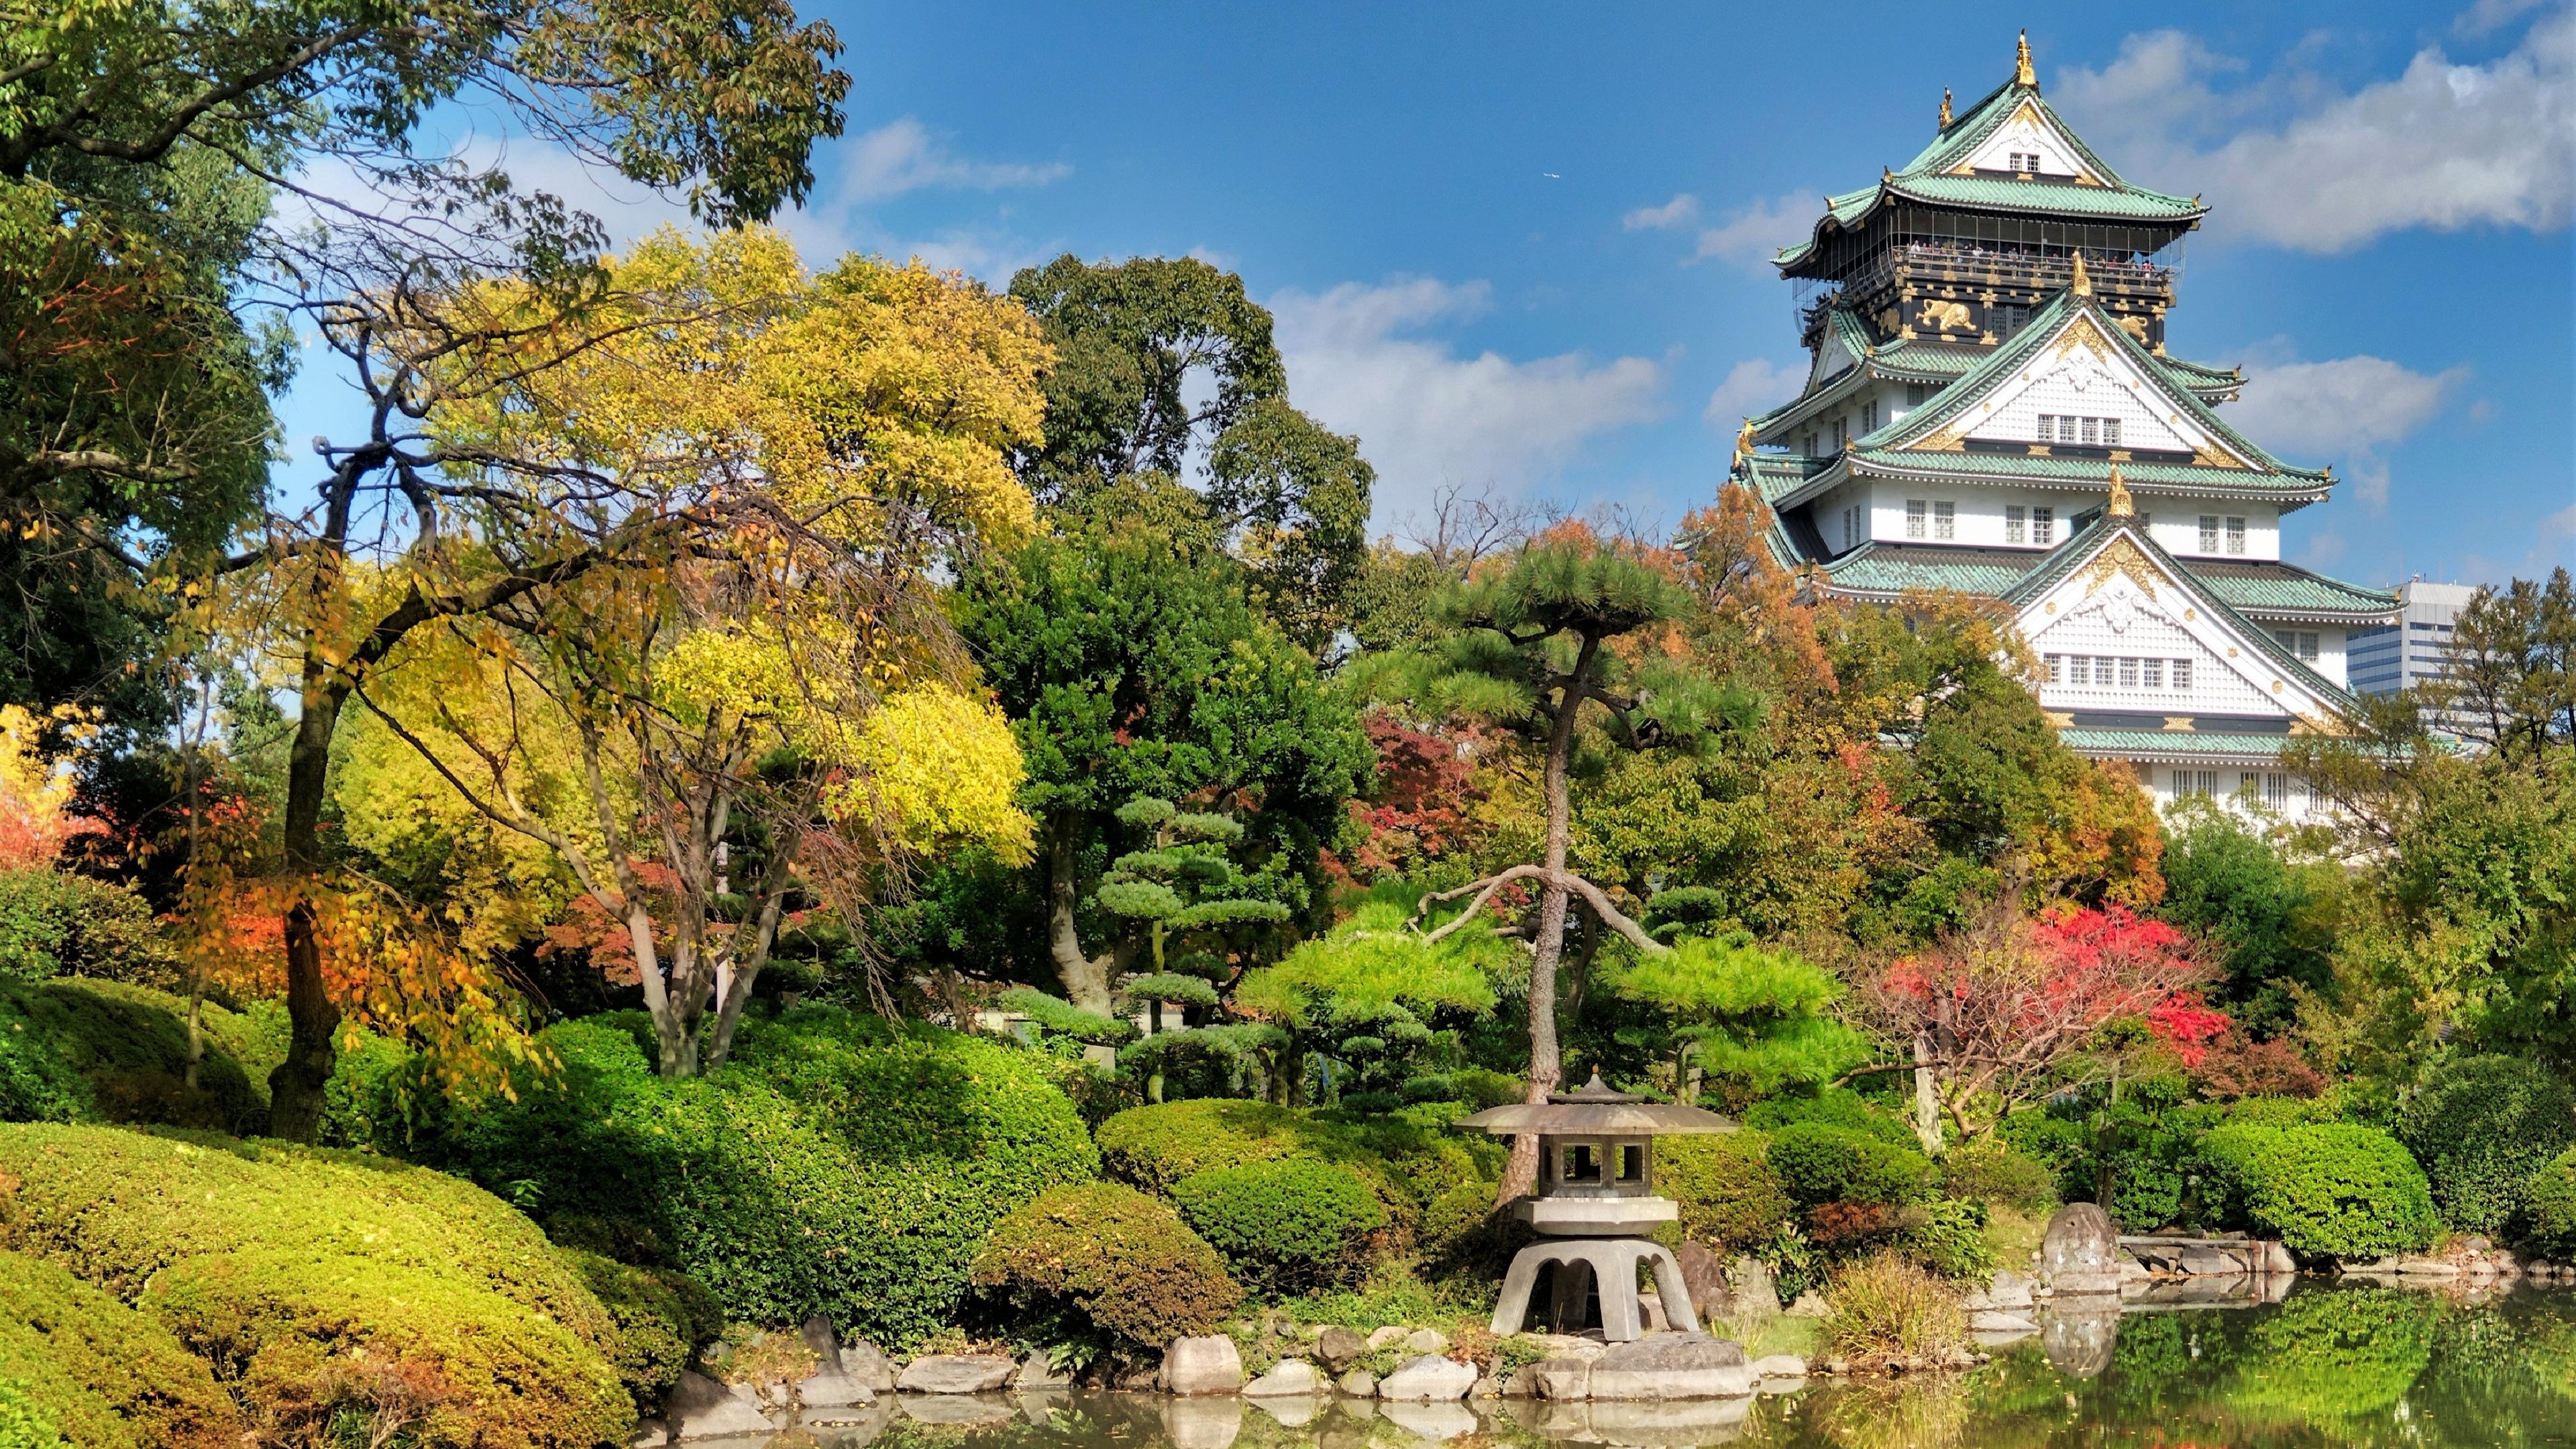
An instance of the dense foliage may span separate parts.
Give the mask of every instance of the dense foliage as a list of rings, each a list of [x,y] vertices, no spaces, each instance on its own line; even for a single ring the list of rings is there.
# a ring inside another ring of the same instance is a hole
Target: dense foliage
[[[1243,1295],[1214,1250],[1186,1226],[1169,1205],[1117,1183],[1097,1182],[1051,1188],[1001,1219],[972,1262],[975,1287],[1007,1306],[1006,1332],[1037,1347],[1119,1351],[1131,1356],[1158,1350],[1175,1337],[1208,1332],[1240,1303]]]
[[[899,1027],[830,1007],[802,1007],[775,1020],[751,1020],[727,1069],[702,1080],[662,1078],[653,1070],[640,1017],[594,1017],[548,1030],[543,1041],[562,1063],[559,1076],[521,1085],[516,1102],[495,1100],[451,1116],[413,1153],[447,1163],[543,1215],[600,1219],[644,1230],[670,1260],[712,1291],[733,1320],[789,1324],[821,1311],[843,1330],[894,1348],[913,1346],[950,1321],[967,1294],[972,1260],[996,1221],[1048,1188],[1092,1179],[1100,1161],[1076,1111],[1037,1060],[995,1042],[921,1026]]]
[[[2275,1125],[2248,1121],[2217,1127],[2200,1140],[2203,1156],[2229,1206],[2228,1215],[2250,1228],[2275,1236],[2302,1258],[2366,1259],[2420,1248],[2430,1244],[2438,1224],[2426,1176],[2396,1139],[2378,1129],[2346,1124]]]
[[[2521,1220],[2527,1183],[2543,1165],[2576,1142],[2576,1094],[2537,1063],[2513,1057],[2479,1056],[2445,1062],[2406,1104],[2399,1119],[2398,1134],[2426,1171],[2443,1223],[2455,1231],[2498,1236]]]
[[[1236,1279],[1272,1291],[1302,1291],[1349,1280],[1366,1269],[1391,1218],[1368,1184],[1348,1171],[1319,1160],[1291,1158],[1207,1169],[1179,1180],[1169,1189],[1184,1218],[1225,1260]]]
[[[157,1317],[137,1310],[52,1262],[0,1249],[0,1381],[11,1386],[10,1402],[0,1410],[0,1433],[15,1431],[27,1449],[53,1449],[66,1441],[83,1449],[215,1449],[240,1443],[246,1430],[238,1408],[215,1381],[206,1360],[190,1352]]]

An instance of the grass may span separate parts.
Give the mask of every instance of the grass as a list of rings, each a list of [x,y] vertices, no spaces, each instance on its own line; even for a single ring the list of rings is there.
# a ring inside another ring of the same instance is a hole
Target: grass
[[[2032,1255],[2040,1248],[2045,1232],[2046,1216],[1999,1205],[1990,1207],[1986,1237],[1994,1252],[1997,1266],[2026,1277],[2032,1270]]]
[[[1915,1362],[1929,1362],[1967,1346],[1967,1319],[1955,1288],[1937,1275],[1891,1252],[1882,1252],[1837,1269],[1826,1290],[1833,1312],[1824,1322],[1824,1339],[1834,1353],[1858,1360],[1898,1357]]]

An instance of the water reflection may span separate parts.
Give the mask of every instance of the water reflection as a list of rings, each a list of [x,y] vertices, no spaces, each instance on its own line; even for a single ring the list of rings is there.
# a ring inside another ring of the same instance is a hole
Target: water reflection
[[[2042,1333],[1997,1351],[1994,1362],[1969,1374],[1892,1380],[1822,1381],[1795,1395],[1686,1403],[1555,1403],[1399,1404],[1346,1400],[1161,1400],[1144,1396],[1064,1394],[943,1403],[908,1399],[860,1424],[807,1430],[813,1442],[848,1449],[1262,1449],[1532,1449],[1553,1444],[1677,1449],[1724,1444],[1756,1449],[2329,1449],[2576,1448],[2576,1295],[2528,1290],[2482,1300],[2383,1286],[2302,1285],[2283,1302],[2251,1307],[2180,1309],[2066,1302],[2041,1315]]]

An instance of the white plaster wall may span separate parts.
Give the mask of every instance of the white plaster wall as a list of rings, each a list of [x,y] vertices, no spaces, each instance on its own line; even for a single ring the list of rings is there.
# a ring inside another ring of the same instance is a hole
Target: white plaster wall
[[[2276,505],[2228,500],[2215,502],[2162,498],[2153,500],[2150,532],[2158,544],[2179,558],[2240,558],[2275,561],[2281,557],[2279,511]],[[2239,516],[2247,519],[2247,550],[2241,555],[2227,554],[2224,519]],[[2199,518],[2206,513],[2222,520],[2218,550],[2205,552],[2200,545]]]

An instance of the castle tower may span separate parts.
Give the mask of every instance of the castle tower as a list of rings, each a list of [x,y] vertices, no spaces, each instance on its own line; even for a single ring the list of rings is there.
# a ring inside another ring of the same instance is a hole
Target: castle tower
[[[2243,792],[2293,818],[2306,813],[2305,789],[2280,768],[2280,745],[2291,733],[2329,729],[2346,706],[2344,639],[2393,615],[2395,598],[2291,566],[2280,555],[2280,517],[2331,496],[2333,473],[2277,460],[2217,415],[2239,393],[2242,371],[2179,360],[2166,349],[2184,239],[2208,212],[2201,202],[2132,185],[2084,143],[2043,98],[2024,37],[2011,79],[1955,115],[1946,97],[1931,144],[1871,186],[1828,198],[1809,238],[1774,259],[1798,293],[1800,338],[1812,361],[1801,395],[1748,424],[1731,476],[1754,487],[1778,515],[1770,544],[1782,563],[1836,596],[1890,602],[1913,590],[1955,590],[2009,601],[2048,672],[2039,694],[2069,745],[2098,758],[2129,760],[2157,797]]]

